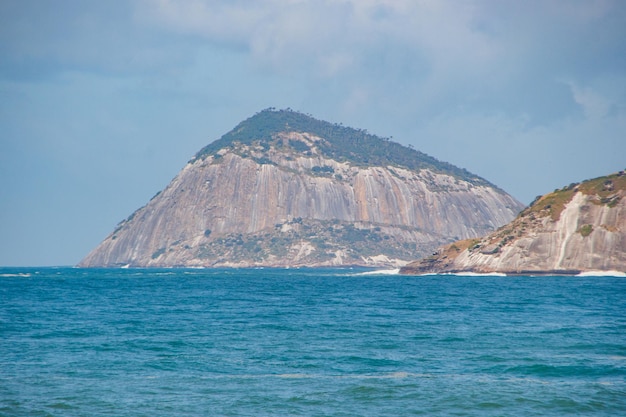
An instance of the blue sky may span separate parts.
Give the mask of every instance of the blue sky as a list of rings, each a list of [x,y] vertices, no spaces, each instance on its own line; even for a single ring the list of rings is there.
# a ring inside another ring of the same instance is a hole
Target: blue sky
[[[258,111],[268,107],[296,109],[325,120],[364,129],[415,148],[483,176],[525,203],[558,187],[626,168],[626,2],[615,0],[532,0],[528,1],[440,0],[221,0],[54,1],[1,0],[0,11],[0,265],[75,265],[119,223],[165,186],[197,151]]]

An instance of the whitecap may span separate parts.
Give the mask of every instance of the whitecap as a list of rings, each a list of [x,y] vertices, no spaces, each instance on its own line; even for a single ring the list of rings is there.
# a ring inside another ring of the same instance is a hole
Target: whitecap
[[[501,277],[506,277],[508,274],[494,272],[490,273],[486,273],[464,272],[443,272],[441,273],[425,273],[417,275],[419,276],[448,276],[471,277],[486,277],[490,276]]]
[[[291,379],[295,379],[312,378],[313,376],[309,374],[296,373],[293,373],[289,374],[279,374],[275,376],[279,378]]]
[[[596,270],[594,271],[587,271],[579,273],[577,276],[582,277],[626,277],[626,273],[624,272],[612,270],[608,271],[604,271]]]
[[[361,276],[382,275],[398,275],[400,270],[399,268],[395,269],[377,270],[364,272],[353,274],[356,276]]]

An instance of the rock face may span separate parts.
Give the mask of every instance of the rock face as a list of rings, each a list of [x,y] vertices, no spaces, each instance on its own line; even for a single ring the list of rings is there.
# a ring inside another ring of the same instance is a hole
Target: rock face
[[[451,244],[441,248],[432,256],[409,264],[401,269],[401,273],[410,274],[471,272],[478,273],[534,274],[574,274],[593,271],[611,271],[626,272],[626,173],[620,173],[575,184],[538,198],[512,222],[481,239],[469,239]]]
[[[293,111],[265,110],[243,122],[220,139],[201,150],[167,186],[148,203],[119,224],[115,230],[78,265],[85,267],[99,266],[184,267],[250,266],[319,266],[342,265],[401,266],[417,255],[429,253],[439,245],[461,238],[479,236],[511,220],[522,207],[520,203],[488,182],[465,171],[393,142],[356,130],[323,122]]]

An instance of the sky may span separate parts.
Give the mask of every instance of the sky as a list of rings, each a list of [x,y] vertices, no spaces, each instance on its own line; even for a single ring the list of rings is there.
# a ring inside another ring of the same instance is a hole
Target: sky
[[[0,266],[38,266],[75,265],[112,231],[117,224],[163,189],[199,149],[222,136],[243,120],[268,107],[291,108],[328,121],[368,130],[480,175],[528,205],[535,197],[566,185],[626,169],[626,2],[617,0],[241,0],[1,0],[0,9]]]

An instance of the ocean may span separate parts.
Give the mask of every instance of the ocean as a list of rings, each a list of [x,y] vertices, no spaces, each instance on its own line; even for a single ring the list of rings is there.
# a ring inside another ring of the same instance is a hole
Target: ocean
[[[598,277],[406,276],[390,274],[373,274],[357,269],[134,269],[0,268],[0,416],[510,416],[626,416],[626,277]]]

